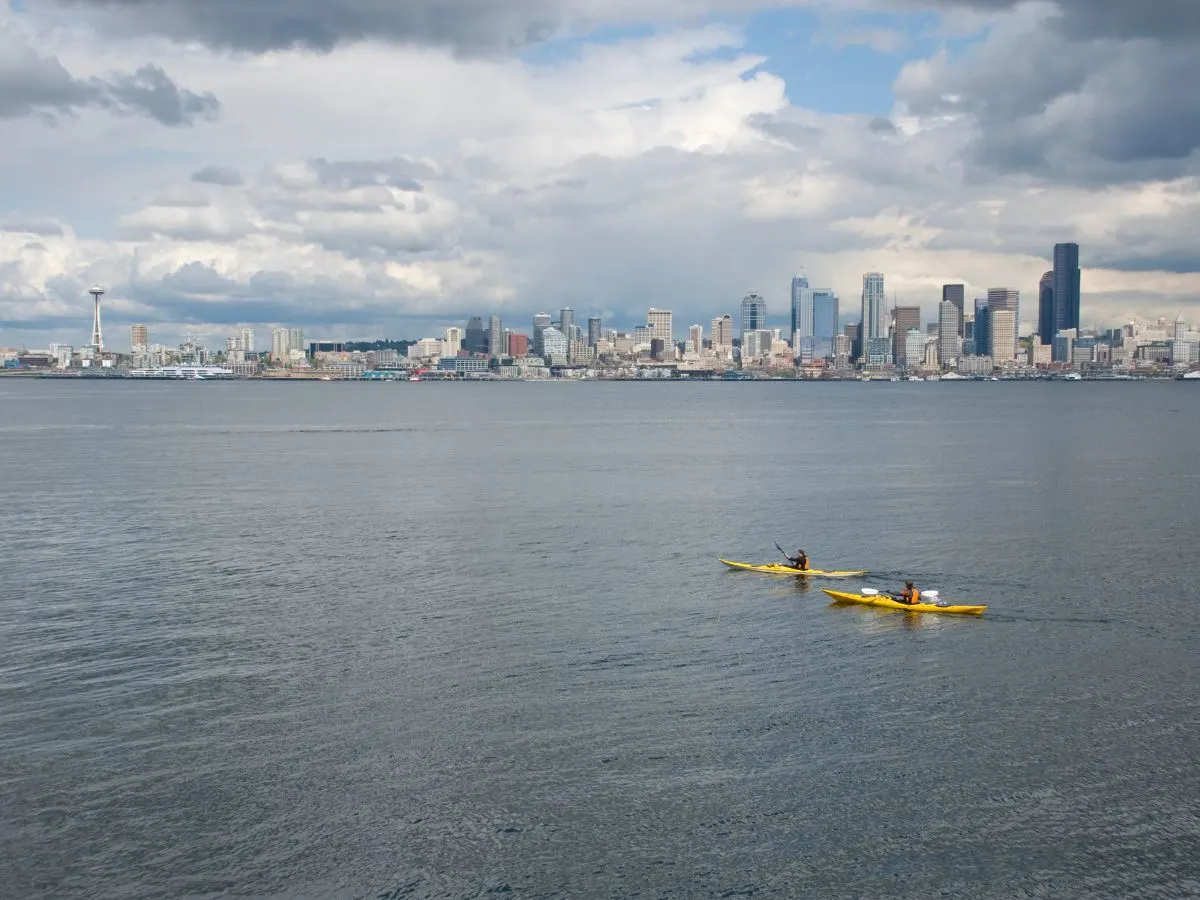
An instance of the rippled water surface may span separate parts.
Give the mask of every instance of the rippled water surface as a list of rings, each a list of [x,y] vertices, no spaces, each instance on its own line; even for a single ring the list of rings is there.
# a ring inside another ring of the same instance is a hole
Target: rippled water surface
[[[1179,897],[1200,895],[1200,465],[1200,388],[1190,384],[143,384],[0,382],[0,896],[16,898],[287,897],[953,897]],[[806,548],[817,566],[870,568],[866,584],[892,589],[907,575],[949,597],[992,604],[982,620],[831,606],[816,583],[724,571],[717,557],[771,561],[775,542]]]

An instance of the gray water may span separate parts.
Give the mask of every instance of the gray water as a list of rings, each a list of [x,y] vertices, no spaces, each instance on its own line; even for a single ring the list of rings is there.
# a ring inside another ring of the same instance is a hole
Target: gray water
[[[1200,895],[1199,590],[1200,390],[1189,384],[174,384],[0,381],[0,892],[5,898],[396,897],[1179,897]],[[814,583],[725,571],[717,557],[770,562],[776,541],[808,550],[815,566],[870,568],[864,584],[895,589],[906,575],[950,598],[991,604],[981,620],[831,605]]]

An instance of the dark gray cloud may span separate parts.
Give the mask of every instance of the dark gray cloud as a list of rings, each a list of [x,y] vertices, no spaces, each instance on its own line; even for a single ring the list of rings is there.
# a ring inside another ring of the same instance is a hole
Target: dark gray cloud
[[[243,177],[235,168],[212,165],[203,168],[193,173],[190,180],[196,183],[208,184],[231,187],[241,186],[244,182]]]
[[[74,112],[84,108],[103,108],[120,115],[145,115],[167,126],[189,125],[200,119],[214,118],[220,110],[220,102],[210,93],[196,93],[180,87],[159,67],[148,64],[131,73],[115,73],[107,78],[76,79],[54,56],[42,56],[12,32],[0,31],[0,119],[37,115],[53,117]]]
[[[385,0],[55,0],[62,6],[89,7],[100,12],[106,25],[122,32],[159,33],[179,41],[198,41],[215,48],[256,52],[295,47],[327,52],[340,44],[368,39],[449,46],[469,52],[491,52],[523,47],[547,38],[562,24],[567,3],[560,0]]]
[[[1200,39],[1200,4],[1193,0],[1055,0],[1060,12],[1053,25],[1060,34],[1072,39],[1088,39],[1102,37],[1123,38],[1150,38],[1168,41]],[[1014,9],[1027,0],[917,0],[920,4],[937,8],[968,8],[986,11],[1006,11]],[[913,6],[917,4],[900,0],[901,5]]]
[[[1064,0],[1062,17],[1053,28],[1027,10],[996,27],[986,39],[953,63],[934,61],[925,72],[911,68],[897,81],[896,96],[917,114],[939,116],[966,117],[979,135],[967,158],[975,167],[1001,173],[1024,173],[1051,180],[1082,184],[1171,179],[1200,172],[1200,94],[1189,86],[1200,83],[1200,33],[1188,24],[1200,16],[1200,1],[1186,6],[1170,2],[1088,4],[1100,21],[1128,25],[1129,31],[1120,37],[1107,35],[1099,26],[1071,30],[1066,24],[1083,16],[1084,7],[1073,0]],[[1169,39],[1151,39],[1174,22],[1180,31]],[[975,5],[1009,6],[1000,0],[976,0]],[[1140,29],[1132,25],[1136,9],[1143,9]]]

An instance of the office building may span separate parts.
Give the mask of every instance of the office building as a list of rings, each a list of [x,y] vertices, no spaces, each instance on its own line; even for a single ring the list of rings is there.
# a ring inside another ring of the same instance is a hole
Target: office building
[[[1015,311],[1007,307],[993,308],[989,299],[988,313],[990,332],[990,357],[995,365],[1013,361],[1016,357],[1017,344],[1016,339],[1017,324]]]
[[[137,353],[143,353],[147,351],[149,346],[149,338],[148,329],[145,324],[135,324],[131,326],[131,351]]]
[[[712,347],[717,350],[731,348],[733,344],[733,321],[731,315],[726,314],[711,320]]]
[[[696,324],[689,327],[688,351],[698,354],[703,347],[703,329],[701,325]]]
[[[566,336],[560,330],[548,325],[542,332],[543,350],[542,356],[546,358],[551,365],[562,365],[567,362],[569,346]]]
[[[560,310],[560,315],[557,328],[570,340],[574,323],[573,316],[573,309],[569,308],[564,308]]]
[[[863,276],[862,305],[862,340],[867,340],[889,336],[884,277],[881,273],[868,273]]]
[[[1054,246],[1053,289],[1053,299],[1055,314],[1055,331],[1074,329],[1078,331],[1080,324],[1080,304],[1081,274],[1079,266],[1079,246],[1075,243],[1061,243]]]
[[[894,309],[893,342],[892,356],[896,365],[902,366],[907,364],[908,334],[911,328],[920,331],[921,317],[920,306],[899,306]],[[919,353],[923,353],[923,344]]]
[[[551,326],[551,318],[548,313],[540,312],[533,317],[533,342],[534,354],[538,356],[544,356],[543,330]]]
[[[456,356],[462,348],[464,335],[463,330],[457,327],[449,327],[445,329],[443,356]]]
[[[255,345],[255,337],[254,328],[246,327],[241,329],[239,333],[240,343],[239,349],[245,352],[253,352]]]
[[[602,319],[599,317],[588,317],[588,334],[587,339],[588,345],[594,347],[599,340],[603,339]]]
[[[766,301],[759,295],[755,293],[749,293],[744,298],[741,305],[740,336],[744,342],[747,333],[765,328],[767,316]]]
[[[852,361],[859,361],[862,357],[862,323],[853,323],[845,326],[843,330],[844,335],[850,340],[850,353]]]
[[[897,359],[897,365],[901,364],[910,368],[920,365],[923,361],[926,342],[926,334],[918,327],[910,327],[904,333],[904,349],[903,362]]]
[[[668,310],[650,308],[648,312],[647,323],[651,331],[650,335],[651,339],[658,339],[663,341],[665,345],[673,345],[673,333],[672,312]]]
[[[1052,269],[1042,276],[1039,285],[1038,326],[1038,342],[1047,346],[1051,345],[1056,331],[1056,315],[1054,303],[1054,273]]]
[[[960,284],[944,284],[942,290],[942,300],[951,302],[955,305],[959,313],[960,329],[960,337],[966,337],[962,330],[965,326],[966,313],[965,306],[965,285]]]
[[[813,322],[812,295],[807,277],[801,274],[793,277],[791,283],[791,326],[790,333],[799,337],[811,337],[813,333]]]
[[[942,366],[952,365],[960,354],[959,319],[958,308],[954,303],[948,300],[944,300],[939,305],[937,355]]]
[[[286,362],[289,358],[291,346],[291,335],[288,329],[276,327],[272,331],[272,342],[270,356],[271,360],[277,362]]]
[[[814,289],[813,294],[813,335],[816,347],[823,348],[821,355],[827,355],[832,349],[832,343],[838,332],[839,304],[839,299],[833,291],[828,289]]]
[[[1011,288],[993,288],[988,290],[987,304],[990,315],[1002,310],[1011,311],[1018,330],[1019,330],[1019,291]],[[1012,341],[1014,356],[1018,347],[1018,334],[1015,330]],[[995,351],[995,337],[992,341],[992,350]],[[993,336],[995,332],[994,321],[993,323]],[[989,354],[996,358],[995,352]],[[1000,358],[1004,358],[1002,354]]]
[[[487,352],[487,336],[481,316],[471,316],[467,322],[463,340],[463,349],[472,354],[482,354]]]
[[[517,359],[523,358],[528,355],[529,347],[529,340],[528,336],[520,333],[507,332],[507,353],[509,357]]]
[[[990,356],[991,339],[990,334],[990,319],[988,303],[986,299],[976,298],[974,302],[975,311],[974,320],[974,337],[975,355]]]
[[[504,331],[500,315],[492,314],[489,318],[487,344],[487,353],[493,357],[500,357],[504,355],[507,349]]]

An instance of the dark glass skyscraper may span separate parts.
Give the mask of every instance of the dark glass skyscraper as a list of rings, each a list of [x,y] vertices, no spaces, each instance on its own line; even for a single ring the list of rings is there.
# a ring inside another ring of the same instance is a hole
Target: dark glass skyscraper
[[[588,317],[588,336],[587,341],[589,347],[594,347],[602,336],[602,319],[599,317]]]
[[[1054,271],[1049,271],[1043,275],[1039,285],[1039,299],[1038,328],[1039,342],[1044,345],[1052,345],[1053,339],[1056,332],[1055,323],[1056,322],[1054,300]]]
[[[748,332],[766,328],[766,304],[764,299],[756,293],[749,293],[743,299],[741,309],[740,335],[743,339]]]
[[[942,290],[942,300],[951,302],[957,307],[959,318],[959,337],[963,337],[964,333],[964,325],[965,317],[964,313],[965,297],[965,285],[961,284],[944,284]]]
[[[987,299],[977,298],[974,302],[975,309],[974,328],[975,352],[977,356],[991,356],[991,346],[990,323],[988,303]]]
[[[1061,243],[1054,246],[1053,301],[1055,316],[1055,332],[1066,329],[1078,329],[1080,322],[1080,303],[1081,275],[1079,265],[1079,246],[1075,243]]]
[[[463,349],[473,353],[487,353],[487,334],[480,316],[471,316],[468,321],[464,334]]]

